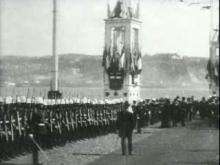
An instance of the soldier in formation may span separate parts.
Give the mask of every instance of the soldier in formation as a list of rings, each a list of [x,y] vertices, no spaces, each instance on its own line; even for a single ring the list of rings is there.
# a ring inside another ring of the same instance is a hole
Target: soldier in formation
[[[23,99],[18,98],[15,100],[8,98],[5,100],[0,100],[0,107],[0,159],[5,160],[9,158],[28,151],[33,153],[33,158],[34,164],[38,164],[38,145],[43,148],[50,148],[57,145],[61,145],[67,142],[83,138],[93,137],[102,134],[115,131],[116,127],[117,112],[121,110],[121,103],[101,102],[96,102],[77,100],[51,100]],[[38,144],[34,146],[33,140]]]
[[[28,122],[29,126],[28,135],[30,138],[30,150],[32,150],[33,165],[40,165],[39,160],[39,156],[38,152],[39,148],[38,149],[37,143],[40,143],[40,136],[41,138],[40,133],[42,132],[41,127],[42,126],[44,126],[44,124],[42,120],[42,116],[41,116],[42,114],[36,106],[33,111],[32,115],[29,121]]]

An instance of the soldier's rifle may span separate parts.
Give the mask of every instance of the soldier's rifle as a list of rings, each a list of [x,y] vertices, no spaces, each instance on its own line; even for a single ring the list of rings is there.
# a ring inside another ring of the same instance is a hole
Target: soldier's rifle
[[[55,114],[56,118],[57,119],[55,119],[57,124],[56,127],[57,128],[59,133],[61,134],[62,132],[60,122],[60,116],[58,111],[56,111],[56,116]]]
[[[8,123],[7,116],[7,109],[6,100],[5,98],[5,102],[4,106],[5,104],[4,113],[4,118],[3,122],[4,128],[5,137],[7,142],[9,141],[8,129],[7,124]]]
[[[72,106],[74,105],[70,104],[69,107],[70,105],[69,109],[70,117],[71,126],[74,132],[75,128],[74,123],[75,125],[74,119],[74,115],[73,110],[74,110]]]
[[[48,107],[49,113],[49,122],[50,128],[50,132],[53,133],[53,131],[54,125],[53,127],[55,119],[54,114],[54,110],[52,105]]]
[[[62,134],[62,123],[65,124],[65,122],[66,121],[62,120],[63,116],[61,111],[59,110],[58,116],[59,120],[58,118],[59,130],[60,134]]]
[[[99,125],[103,125],[102,116],[101,110],[99,106],[98,111],[98,121]]]
[[[24,110],[23,121],[23,125],[22,129],[24,126],[24,133],[26,136],[26,132],[28,131],[25,131],[29,128],[28,121],[28,108],[30,107],[27,107],[31,105],[25,104],[26,105],[22,107],[23,109],[21,110]]]
[[[22,135],[21,128],[21,120],[20,116],[19,111],[16,111],[17,120],[18,124],[18,131],[20,137]]]
[[[60,110],[58,108],[60,107],[56,107],[60,105],[57,105],[57,98],[55,98],[55,108],[56,106],[55,111],[55,124],[56,122],[55,128],[59,130],[57,131],[61,134],[62,133],[61,128],[60,119],[60,115],[59,114]]]
[[[14,120],[15,122],[13,115],[10,115],[10,122],[11,136],[11,140],[14,141]]]
[[[31,121],[33,113],[33,108],[32,110],[33,106],[32,103],[33,105],[33,97],[34,99],[33,95],[31,98],[30,109],[30,114],[29,118]],[[34,108],[35,108],[35,107],[34,106]]]
[[[65,115],[66,125],[68,132],[70,130],[69,123],[70,123],[68,117],[67,104],[65,99],[65,107],[64,111],[65,109]]]
[[[8,122],[10,126],[9,125],[10,129],[10,133],[8,130],[8,132],[11,136],[11,140],[14,141],[14,123],[15,121],[13,117],[13,109],[12,108],[13,102],[11,102],[7,105],[7,112],[6,112],[8,116]],[[13,101],[13,99],[11,100]]]
[[[3,130],[4,130],[3,125],[3,118],[2,117],[4,116],[3,113],[4,110],[3,105],[5,105],[0,103],[0,140],[2,140],[3,134],[4,133]]]
[[[18,128],[18,133],[20,137],[22,135],[21,128],[21,120],[20,115],[18,107],[19,109],[19,107],[17,103],[18,103],[17,100],[18,102],[18,97],[16,94],[16,107],[17,105],[16,109],[16,113]]]
[[[75,126],[76,130],[78,127],[78,107],[77,106],[79,105],[75,104],[74,114]]]
[[[106,111],[105,106],[106,105],[103,105],[102,112],[102,122],[105,124],[103,125],[107,125]]]
[[[77,121],[79,121],[81,128],[83,125],[83,118],[82,114],[83,116],[82,111],[82,107],[80,105],[79,110],[79,112]]]
[[[92,105],[91,104],[88,110],[88,120],[90,125],[93,125],[94,123],[94,119],[93,112],[94,106]]]
[[[95,122],[94,120],[96,126],[98,126],[98,104],[94,110],[94,118]]]
[[[88,115],[88,109],[87,104],[84,104],[83,107],[83,122],[85,127],[87,127]]]

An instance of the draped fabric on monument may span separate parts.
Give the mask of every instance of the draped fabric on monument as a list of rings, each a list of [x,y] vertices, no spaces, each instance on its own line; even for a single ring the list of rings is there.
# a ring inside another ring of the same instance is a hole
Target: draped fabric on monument
[[[207,76],[208,77],[212,80],[213,80],[216,85],[218,85],[219,81],[218,83],[219,77],[219,61],[214,62],[216,63],[211,63],[213,62],[209,59],[208,61],[207,68],[208,73]]]
[[[126,57],[125,53],[124,48],[122,50],[120,54],[117,50],[111,56],[111,53],[109,49],[105,48],[104,52],[103,53],[103,63],[102,65],[108,73],[121,71],[124,73],[127,71],[134,74],[140,74],[142,70],[142,57],[141,52],[139,52],[129,53]]]
[[[128,50],[126,50],[124,46],[122,44],[119,48],[116,44],[115,46],[107,48],[105,46],[103,54],[103,60],[102,65],[107,73],[110,75],[110,80],[113,74],[114,75],[115,75],[117,80],[121,79],[120,80],[121,84],[122,83],[125,76],[128,74],[136,75],[141,73],[142,69],[142,56],[140,51],[139,50],[131,52]],[[121,44],[122,43],[120,41],[119,44]]]

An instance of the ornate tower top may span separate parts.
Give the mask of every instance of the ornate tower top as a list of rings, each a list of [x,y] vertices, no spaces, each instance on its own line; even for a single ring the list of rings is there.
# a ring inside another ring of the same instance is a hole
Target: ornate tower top
[[[111,10],[109,3],[107,9],[107,14],[108,18],[134,18],[139,19],[139,9],[140,11],[139,4],[140,6],[139,0],[135,8],[132,5],[131,0],[118,0],[115,5],[114,9]]]
[[[140,42],[140,37],[141,21],[139,20],[139,0],[134,1],[138,1],[137,6],[132,7],[135,3],[132,4],[130,0],[117,0],[115,6],[111,8],[109,3],[107,9],[108,16],[105,20],[105,44],[103,54],[103,59],[102,63],[104,70],[103,78],[104,82],[104,94],[107,99],[114,99],[118,98],[122,99],[126,99],[130,101],[140,99],[140,76],[142,69],[142,60],[140,48],[139,44]]]

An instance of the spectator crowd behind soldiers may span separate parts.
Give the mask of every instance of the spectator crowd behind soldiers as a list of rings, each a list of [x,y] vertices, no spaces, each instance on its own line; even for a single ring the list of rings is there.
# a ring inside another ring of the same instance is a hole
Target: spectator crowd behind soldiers
[[[134,101],[133,105],[133,109],[136,116],[137,124],[137,133],[141,133],[141,128],[150,124],[152,124],[156,122],[161,121],[161,128],[177,127],[178,122],[181,126],[185,126],[187,120],[188,121],[192,121],[196,116],[197,115],[199,116],[203,119],[208,119],[209,123],[210,126],[215,125],[213,126],[219,127],[219,97],[211,97],[207,99],[204,97],[200,100],[195,100],[193,96],[187,98],[183,97],[181,98],[178,96],[172,100],[168,98],[152,99],[147,99],[141,102],[137,103]]]
[[[59,144],[63,144],[68,141],[97,136],[102,134],[116,131],[116,126],[117,114],[122,110],[123,100],[116,100],[111,102],[107,100],[97,100],[81,99],[76,98],[72,99],[50,100],[40,98],[32,99],[23,97],[14,99],[8,97],[4,99],[0,99],[0,161],[8,158],[31,150],[32,142],[28,135],[37,131],[38,133],[34,136],[38,143],[44,148],[49,148]],[[134,101],[132,105],[136,121],[137,132],[141,133],[143,127],[156,123],[161,121],[161,128],[170,127],[175,127],[179,124],[184,127],[187,121],[192,121],[198,114],[203,119],[207,118],[211,126],[213,124],[218,127],[219,115],[218,109],[219,101],[219,97],[202,98],[202,101],[196,100],[192,97],[185,98],[185,97],[180,98],[178,96],[172,100],[168,98],[152,99],[143,100],[138,102]]]

